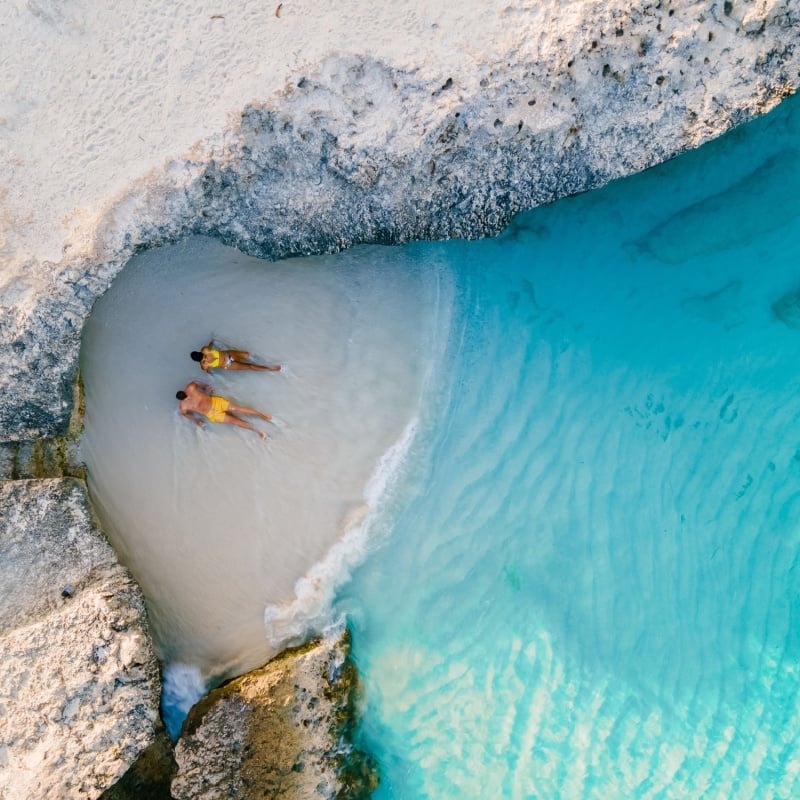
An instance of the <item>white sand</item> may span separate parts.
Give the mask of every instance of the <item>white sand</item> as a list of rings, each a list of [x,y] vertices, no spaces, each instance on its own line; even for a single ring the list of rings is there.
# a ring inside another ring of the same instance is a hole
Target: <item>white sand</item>
[[[133,3],[122,0],[5,0],[0,18],[0,263],[61,260],[64,244],[85,245],[101,212],[136,181],[226,127],[229,117],[253,102],[271,102],[306,68],[313,68],[331,54],[365,54],[397,68],[411,70],[434,88],[451,76],[465,95],[479,92],[479,81],[511,64],[538,67],[539,78],[550,76],[553,91],[570,91],[557,85],[568,58],[586,53],[593,37],[607,35],[614,41],[613,20],[630,14],[629,6],[620,2],[545,0],[514,2],[423,0],[338,0],[334,2],[258,0],[143,0]],[[766,0],[737,10],[728,27],[734,39],[703,44],[714,65],[733,47],[740,48],[745,70],[759,51],[741,33],[781,14],[781,0]],[[682,2],[674,18],[665,16],[662,28],[667,44],[665,62],[686,40],[706,35],[703,26],[713,2]],[[739,75],[727,79],[710,68],[702,83],[719,96],[748,92]],[[541,102],[538,108],[518,108],[535,127],[545,127],[547,120]],[[577,70],[571,86],[585,96],[592,77]],[[629,43],[627,30],[623,50],[633,57],[639,40]],[[457,102],[444,94],[441,103]]]
[[[542,3],[521,17],[501,3],[492,8],[481,0],[417,2],[382,2],[287,0],[280,7],[275,0],[195,0],[188,2],[93,2],[89,0],[12,0],[4,3],[0,52],[0,193],[0,258],[60,261],[64,242],[79,242],[91,232],[97,213],[132,183],[226,126],[229,114],[241,111],[248,103],[269,101],[284,89],[288,79],[332,53],[372,54],[397,66],[423,70],[436,82],[455,72],[479,79],[478,68],[492,51],[514,51],[522,61],[538,50],[538,36],[525,37],[529,30],[542,27],[559,3]],[[568,8],[585,8],[581,2]]]

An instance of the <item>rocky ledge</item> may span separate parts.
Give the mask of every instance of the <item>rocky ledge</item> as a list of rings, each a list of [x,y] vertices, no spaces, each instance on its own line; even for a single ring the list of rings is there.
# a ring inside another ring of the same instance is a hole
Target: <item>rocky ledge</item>
[[[83,484],[72,479],[10,481],[0,484],[0,657],[4,677],[0,683],[0,797],[10,800],[80,797],[94,798],[124,773],[159,730],[160,677],[151,642],[141,592],[92,521]]]
[[[377,776],[368,757],[353,747],[350,737],[354,720],[353,707],[357,686],[357,673],[349,658],[349,637],[347,632],[338,639],[318,641],[288,652],[266,665],[213,691],[191,710],[175,750],[177,771],[170,787],[175,800],[215,800],[226,796],[245,800],[268,797],[277,800],[348,798],[352,800],[368,796],[377,784]]]

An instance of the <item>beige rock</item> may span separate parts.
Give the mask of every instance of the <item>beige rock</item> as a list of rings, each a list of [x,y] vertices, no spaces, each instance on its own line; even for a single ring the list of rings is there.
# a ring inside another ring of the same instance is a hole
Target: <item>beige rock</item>
[[[159,674],[147,628],[143,597],[127,571],[119,565],[112,549],[92,524],[83,483],[71,478],[0,483],[0,662],[4,666],[0,688],[0,796],[5,800],[56,800],[61,798],[96,797],[121,776],[143,748],[150,744],[159,726]]]
[[[336,641],[321,641],[288,652],[266,665],[211,692],[191,710],[175,749],[177,773],[171,784],[175,800],[213,800],[220,798],[256,799],[358,797],[378,781],[365,756],[352,748],[347,740],[352,717],[349,713],[357,686],[355,667],[347,660],[350,639],[346,634]]]

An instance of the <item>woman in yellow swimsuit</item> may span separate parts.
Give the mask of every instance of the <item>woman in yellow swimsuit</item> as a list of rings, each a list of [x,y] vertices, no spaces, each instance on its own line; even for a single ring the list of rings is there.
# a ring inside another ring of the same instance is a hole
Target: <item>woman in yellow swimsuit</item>
[[[192,351],[190,355],[193,360],[199,362],[202,369],[210,374],[211,369],[236,370],[280,371],[281,365],[262,365],[249,362],[250,352],[241,350],[227,350],[215,348],[213,339],[209,344],[201,348],[201,351]]]

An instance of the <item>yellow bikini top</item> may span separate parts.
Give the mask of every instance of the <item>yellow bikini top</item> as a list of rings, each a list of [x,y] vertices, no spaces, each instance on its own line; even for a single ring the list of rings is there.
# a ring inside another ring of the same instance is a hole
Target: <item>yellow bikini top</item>
[[[210,349],[204,354],[211,359],[208,364],[208,368],[214,368],[219,366],[221,354],[219,350]]]

